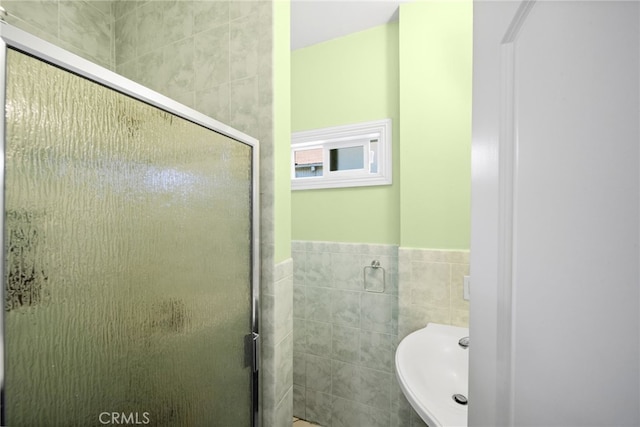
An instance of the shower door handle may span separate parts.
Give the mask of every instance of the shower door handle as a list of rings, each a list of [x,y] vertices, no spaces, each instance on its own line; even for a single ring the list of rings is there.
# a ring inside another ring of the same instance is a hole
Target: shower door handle
[[[253,372],[259,372],[260,350],[260,337],[258,333],[252,332],[251,334],[245,335],[244,339],[245,345],[245,361],[244,366],[247,367],[251,366]]]

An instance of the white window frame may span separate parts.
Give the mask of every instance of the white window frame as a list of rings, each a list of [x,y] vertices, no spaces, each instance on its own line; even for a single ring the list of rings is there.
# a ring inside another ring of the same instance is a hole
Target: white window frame
[[[392,184],[392,123],[390,118],[381,120],[345,125],[292,133],[291,154],[291,190],[299,190],[350,187],[388,185]],[[336,171],[329,171],[330,150],[355,146],[363,146],[363,159],[365,168]],[[295,164],[295,152],[310,149],[323,149],[323,176],[296,177]],[[370,141],[377,138],[377,172],[371,173],[369,169],[370,165]]]

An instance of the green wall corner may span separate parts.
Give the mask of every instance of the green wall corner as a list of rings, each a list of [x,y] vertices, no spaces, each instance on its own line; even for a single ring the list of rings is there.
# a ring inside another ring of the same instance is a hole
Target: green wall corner
[[[292,191],[292,239],[297,240],[312,240],[365,243],[396,244],[405,247],[441,249],[468,249],[470,232],[472,42],[472,0],[458,1],[430,1],[401,4],[398,21],[294,51],[291,56],[291,123],[293,132],[387,118],[393,121],[393,185],[387,186]],[[288,174],[290,159],[286,160]]]

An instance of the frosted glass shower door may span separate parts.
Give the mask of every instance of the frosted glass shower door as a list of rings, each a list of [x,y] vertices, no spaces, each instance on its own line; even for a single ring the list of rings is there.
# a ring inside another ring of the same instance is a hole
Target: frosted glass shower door
[[[5,424],[12,426],[82,426],[117,425],[192,426],[250,426],[252,415],[252,369],[246,361],[245,338],[252,334],[252,147],[22,53],[9,49],[7,54],[5,220],[4,229],[5,271]]]

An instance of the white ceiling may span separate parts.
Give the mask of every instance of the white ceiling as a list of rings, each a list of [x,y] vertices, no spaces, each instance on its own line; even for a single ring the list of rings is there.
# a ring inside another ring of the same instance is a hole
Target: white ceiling
[[[398,16],[398,4],[406,0],[291,0],[291,50],[297,49],[370,28],[395,20]]]

